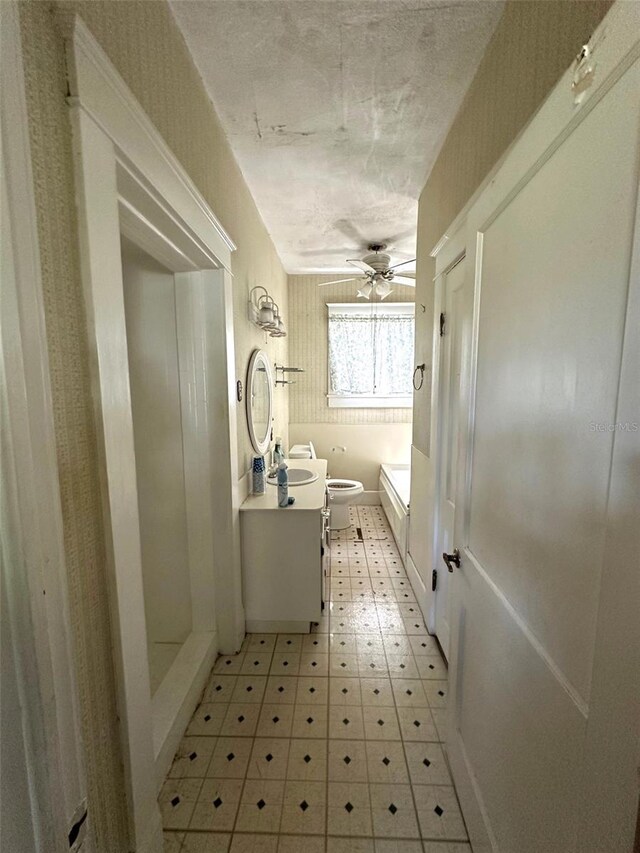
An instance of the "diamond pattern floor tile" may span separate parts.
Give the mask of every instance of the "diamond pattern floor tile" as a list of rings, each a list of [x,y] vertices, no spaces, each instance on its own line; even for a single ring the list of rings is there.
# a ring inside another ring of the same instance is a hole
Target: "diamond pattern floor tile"
[[[332,534],[328,604],[325,613],[309,634],[247,634],[239,654],[218,658],[159,797],[167,850],[177,853],[424,853],[471,853],[442,741],[447,727],[447,668],[434,637],[429,635],[381,507],[351,507],[352,528]]]

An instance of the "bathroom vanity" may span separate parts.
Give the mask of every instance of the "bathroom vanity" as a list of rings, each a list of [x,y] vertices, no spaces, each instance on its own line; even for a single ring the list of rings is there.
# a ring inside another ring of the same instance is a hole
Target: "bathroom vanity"
[[[289,487],[289,494],[296,502],[287,508],[278,508],[277,486],[268,484],[264,495],[249,495],[240,508],[243,591],[247,631],[262,633],[289,632],[309,632],[311,627],[322,615],[325,579],[328,573],[329,539],[326,488],[327,461],[319,459],[287,460],[290,469],[303,468],[319,475],[314,482]]]

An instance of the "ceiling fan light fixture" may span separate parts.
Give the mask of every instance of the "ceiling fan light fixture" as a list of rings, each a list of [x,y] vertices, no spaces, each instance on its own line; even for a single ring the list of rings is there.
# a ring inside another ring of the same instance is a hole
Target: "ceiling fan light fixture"
[[[415,258],[391,264],[391,255],[386,252],[387,244],[378,242],[368,244],[367,253],[362,259],[352,258],[347,260],[347,264],[359,270],[362,275],[359,280],[366,282],[357,292],[357,298],[369,299],[372,293],[382,299],[386,298],[393,290],[390,284],[415,287],[415,279],[412,274],[404,275],[395,275],[395,270],[404,266],[415,263]],[[356,276],[352,278],[327,281],[318,283],[319,287],[356,281]]]
[[[386,298],[392,291],[391,285],[388,281],[384,280],[377,283],[375,290],[376,294],[382,299]]]

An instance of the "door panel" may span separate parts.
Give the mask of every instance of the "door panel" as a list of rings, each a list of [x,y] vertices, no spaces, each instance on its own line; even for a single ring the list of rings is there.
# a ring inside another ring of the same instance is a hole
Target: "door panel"
[[[463,425],[456,497],[455,542],[462,552],[462,567],[453,577],[451,634],[451,688],[448,744],[455,778],[476,852],[490,849],[507,853],[568,853],[575,850],[580,798],[585,782],[584,752],[588,729],[603,567],[607,559],[605,544],[619,386],[637,198],[640,131],[640,75],[637,61],[580,117],[567,117],[541,157],[528,159],[549,117],[542,113],[469,213],[467,232],[467,277],[474,290],[474,360],[462,387],[470,412]],[[632,752],[638,736],[628,729],[617,732]],[[598,747],[610,750],[604,738]]]
[[[457,737],[464,748],[469,770],[476,778],[497,844],[496,849],[504,853],[569,853],[575,828],[575,809],[571,809],[581,757],[586,719],[542,651],[499,594],[493,589],[479,566],[467,555],[464,564],[465,576],[454,600],[460,609],[457,626],[457,656],[455,706]]]
[[[445,478],[445,488],[444,497],[455,513],[455,495],[457,471],[460,410],[460,388],[464,301],[463,300],[464,272],[464,260],[447,277],[447,309],[446,313],[451,339],[448,360],[448,417]],[[456,272],[459,268],[459,281],[456,280]]]
[[[614,423],[636,191],[628,176],[634,173],[637,150],[628,144],[638,122],[623,97],[603,100],[482,233],[481,292],[469,537],[471,551],[546,648],[569,682],[588,700],[596,615],[613,432],[598,432],[592,425]]]

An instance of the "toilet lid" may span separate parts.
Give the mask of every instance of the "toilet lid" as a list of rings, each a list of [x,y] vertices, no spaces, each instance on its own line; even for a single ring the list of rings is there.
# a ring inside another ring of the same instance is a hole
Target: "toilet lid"
[[[362,486],[361,482],[341,479],[328,479],[327,482],[327,486],[332,489],[345,490],[358,488]]]

